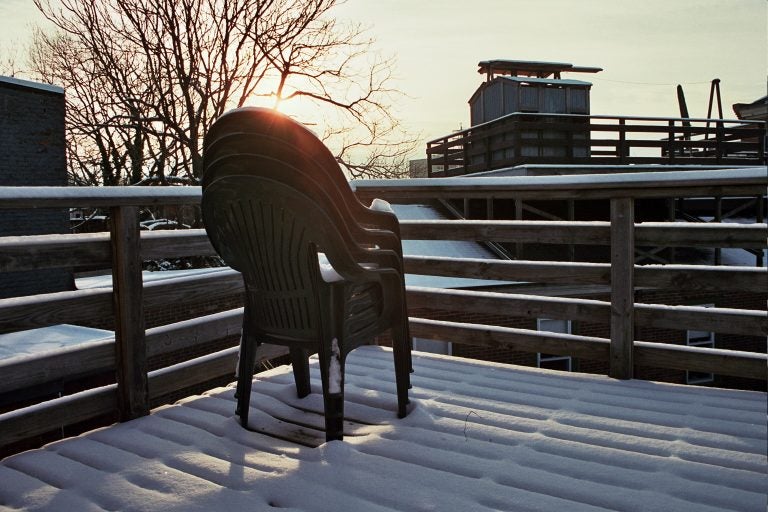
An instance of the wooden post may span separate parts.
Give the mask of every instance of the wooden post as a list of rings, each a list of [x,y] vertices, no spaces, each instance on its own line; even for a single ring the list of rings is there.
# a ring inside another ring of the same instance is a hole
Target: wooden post
[[[667,222],[675,222],[676,218],[675,204],[676,198],[667,198]],[[667,248],[669,256],[669,263],[674,264],[676,256],[676,248],[673,246]]]
[[[763,196],[759,195],[756,198],[756,211],[755,218],[756,223],[761,223],[765,222],[765,215],[763,203]],[[756,267],[763,267],[763,251],[758,251],[756,254]]]
[[[145,336],[145,321],[143,311],[143,288],[141,268],[138,207],[111,207],[111,234],[113,293],[113,304],[115,316],[115,342],[118,395],[118,413],[120,421],[125,421],[149,414],[149,401]]]
[[[619,121],[619,164],[625,164],[627,155],[626,140],[626,136],[625,119],[621,118]]]
[[[566,201],[567,209],[567,220],[571,222],[575,221],[575,202],[573,199],[569,199]],[[568,261],[575,261],[575,244],[569,244],[567,252],[568,254]]]
[[[632,198],[612,198],[611,203],[611,324],[610,365],[609,376],[620,379],[631,379],[633,375],[633,351],[634,331],[633,316],[634,294],[634,204]]]
[[[522,199],[518,197],[519,198],[515,198],[515,213],[514,220],[523,220],[523,203]],[[517,242],[515,245],[515,259],[522,259],[524,247],[522,243]]]
[[[715,199],[715,209],[714,222],[718,223],[722,222],[722,196],[716,196]],[[714,252],[714,265],[718,266],[722,264],[721,257],[721,247],[715,247]]]
[[[668,163],[673,164],[675,160],[675,123],[673,119],[668,121],[669,126],[668,143],[668,151],[667,149]]]
[[[467,134],[465,133],[462,137],[462,160],[463,168],[462,175],[469,173],[469,163]]]

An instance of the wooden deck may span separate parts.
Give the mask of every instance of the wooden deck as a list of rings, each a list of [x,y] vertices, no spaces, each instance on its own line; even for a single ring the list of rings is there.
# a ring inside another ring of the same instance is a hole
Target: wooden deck
[[[302,400],[296,399],[289,367],[279,367],[257,376],[252,399],[252,428],[260,433],[243,430],[234,417],[233,388],[220,388],[160,409],[147,416],[6,458],[0,464],[0,510],[108,510],[217,511],[241,510],[450,511],[531,510],[712,511],[764,512],[766,503],[766,393],[680,386],[643,381],[617,381],[604,376],[565,373],[419,354],[415,356],[410,416],[400,421],[396,417],[391,351],[377,347],[362,347],[351,355],[347,365],[345,442],[323,443],[319,371],[313,366],[313,394]]]

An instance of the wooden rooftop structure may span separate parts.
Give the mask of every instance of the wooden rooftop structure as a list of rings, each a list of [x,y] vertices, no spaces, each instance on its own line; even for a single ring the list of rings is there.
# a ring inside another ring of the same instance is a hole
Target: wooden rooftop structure
[[[485,74],[489,82],[494,76],[501,75],[523,76],[541,78],[553,77],[555,79],[560,79],[563,72],[580,73],[599,73],[603,68],[595,67],[574,66],[570,63],[548,62],[496,59],[483,61],[478,63],[478,73]]]

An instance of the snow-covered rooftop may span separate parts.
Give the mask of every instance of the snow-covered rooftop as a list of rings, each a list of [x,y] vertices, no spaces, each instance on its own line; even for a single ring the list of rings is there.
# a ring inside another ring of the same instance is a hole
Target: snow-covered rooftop
[[[430,256],[463,258],[498,259],[492,252],[480,244],[469,241],[443,240],[403,240],[402,244],[404,256]],[[510,284],[506,281],[501,281],[408,274],[405,281],[408,286],[420,286],[442,288],[461,288]],[[446,220],[445,216],[432,206],[420,204],[391,204],[392,209],[400,221],[407,220]]]
[[[282,509],[308,511],[607,511],[766,511],[766,393],[682,386],[642,381],[617,381],[603,376],[565,373],[422,354],[415,354],[411,411],[407,419],[396,419],[391,351],[378,347],[363,347],[351,353],[347,364],[345,441],[323,442],[318,368],[313,362],[311,396],[297,400],[289,367],[280,367],[256,376],[251,405],[251,428],[271,435],[244,430],[235,420],[233,388],[220,388],[158,410],[152,415],[9,457],[0,462],[0,508],[24,511],[217,511]]]
[[[106,330],[66,324],[59,324],[46,327],[14,332],[0,335],[0,359],[25,355],[33,355],[60,349],[70,346],[97,341],[115,336],[113,332]]]

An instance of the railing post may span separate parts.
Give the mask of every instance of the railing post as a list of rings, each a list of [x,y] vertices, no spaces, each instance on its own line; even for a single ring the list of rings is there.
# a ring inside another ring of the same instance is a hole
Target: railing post
[[[761,194],[756,197],[756,202],[755,223],[761,223],[765,222],[765,216],[763,200],[765,200]],[[756,254],[756,267],[763,267],[763,251],[758,251]]]
[[[111,208],[111,236],[113,291],[113,305],[115,317],[115,341],[119,421],[125,421],[149,414],[149,401],[145,336],[145,324],[143,308],[143,292],[138,215],[137,207],[120,206]]]
[[[626,121],[622,117],[619,121],[619,160],[620,164],[625,164],[627,155],[626,146]]]
[[[462,175],[468,174],[469,170],[468,141],[468,137],[466,132],[462,138],[462,156],[463,170]]]
[[[667,156],[669,161],[668,164],[673,164],[675,160],[675,122],[671,118],[668,122],[669,126],[668,143],[668,149]]]
[[[722,222],[722,196],[717,196],[714,198],[715,202],[715,209],[713,222],[718,223]],[[721,257],[721,247],[715,247],[714,252],[714,265],[718,266],[722,264]]]
[[[432,145],[428,144],[427,153],[427,177],[430,178],[432,177],[433,171],[432,153],[430,150]]]
[[[724,147],[724,140],[725,136],[723,122],[716,122],[716,162],[721,163],[723,159]]]
[[[611,325],[610,363],[609,376],[620,379],[631,379],[633,375],[633,352],[634,330],[633,318],[634,292],[634,203],[632,198],[612,198],[611,203]]]

